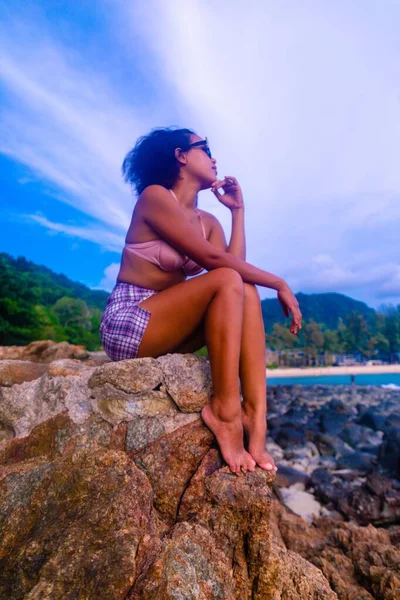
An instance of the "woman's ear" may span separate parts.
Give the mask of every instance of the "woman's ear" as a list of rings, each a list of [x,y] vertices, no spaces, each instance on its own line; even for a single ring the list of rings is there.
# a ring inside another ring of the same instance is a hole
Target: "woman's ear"
[[[187,153],[182,150],[182,148],[176,148],[175,151],[175,157],[180,164],[186,164],[187,162]]]

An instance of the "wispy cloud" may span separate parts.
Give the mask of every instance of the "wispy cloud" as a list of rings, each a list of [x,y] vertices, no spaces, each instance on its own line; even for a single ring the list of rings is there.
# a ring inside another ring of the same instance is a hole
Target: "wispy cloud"
[[[137,136],[150,127],[151,117],[147,123],[139,98],[131,97],[129,103],[119,96],[104,72],[100,73],[97,65],[91,65],[72,48],[62,46],[50,35],[45,22],[40,21],[40,27],[11,19],[0,28],[0,76],[6,95],[1,117],[0,151],[26,165],[55,191],[54,195],[103,225],[104,234],[96,241],[102,245],[110,228],[117,234],[126,230],[131,216],[132,201],[128,187],[123,184],[120,171],[122,158]],[[86,237],[85,230],[76,227],[76,235]],[[43,226],[49,226],[49,221],[37,219]]]
[[[124,243],[124,236],[105,229],[101,227],[97,227],[90,225],[84,227],[80,227],[66,224],[53,222],[42,216],[35,214],[26,215],[26,218],[39,224],[47,229],[48,231],[60,233],[70,237],[81,238],[95,243],[107,250],[116,252],[120,252]]]
[[[38,176],[56,188],[53,193],[94,220],[93,228],[104,248],[116,248],[129,222],[132,200],[120,177],[120,161],[136,137],[157,124],[180,122],[209,137],[221,173],[236,175],[244,188],[249,261],[286,277],[296,290],[334,289],[378,301],[385,294],[400,298],[399,279],[400,172],[397,165],[400,152],[400,83],[398,61],[400,42],[395,25],[400,19],[400,4],[388,1],[382,10],[371,0],[329,4],[308,0],[302,3],[250,2],[245,9],[242,1],[218,2],[207,0],[152,0],[135,3],[102,1],[97,6],[112,8],[108,21],[113,43],[108,43],[110,58],[105,66],[57,38],[44,18],[32,24],[20,15],[18,26],[11,16],[0,30],[0,76],[8,98],[1,119],[0,150],[30,167]],[[48,229],[89,239],[90,232],[80,224],[63,226],[37,214],[35,220]],[[214,212],[229,232],[229,213],[206,191],[200,199],[201,206]],[[134,77],[144,74],[144,56],[152,63],[147,75],[158,106],[142,95]],[[116,87],[113,71],[134,74]]]
[[[385,240],[387,228],[394,222],[400,225],[400,172],[398,168],[400,149],[400,84],[398,64],[400,41],[392,24],[400,19],[400,5],[391,2],[378,12],[374,1],[329,4],[311,1],[299,3],[254,2],[245,7],[239,0],[227,4],[202,1],[168,3],[158,0],[156,11],[147,4],[139,9],[159,61],[181,101],[182,111],[201,133],[209,136],[222,173],[236,173],[243,186],[247,207],[249,261],[288,276],[293,286],[302,289],[309,283],[312,290],[325,288],[327,274],[338,291],[347,291],[351,280],[356,293],[365,294],[363,267],[333,268],[314,258],[318,253],[330,255],[336,265],[347,265],[374,246],[372,270],[386,274],[388,288],[400,255],[398,241],[388,250]],[[372,221],[375,225],[374,235],[367,240],[359,232]],[[214,206],[227,227],[229,218]],[[299,263],[298,278],[290,267]],[[205,203],[213,206],[209,196]],[[388,260],[392,268],[384,268]]]

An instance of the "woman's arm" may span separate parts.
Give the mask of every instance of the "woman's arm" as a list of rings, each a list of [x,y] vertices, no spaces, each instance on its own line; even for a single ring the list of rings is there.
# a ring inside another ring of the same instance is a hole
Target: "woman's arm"
[[[232,210],[232,224],[231,235],[229,244],[227,248],[227,252],[232,255],[242,259],[242,260],[246,260],[246,247],[245,236],[244,213],[244,207]]]
[[[244,205],[242,193],[240,186],[235,178],[231,176],[226,176],[223,180],[219,180],[213,183],[211,189],[218,201],[231,210],[232,218],[232,225],[230,241],[226,251],[231,254],[246,261],[245,223],[244,220]],[[222,187],[224,194],[222,195],[219,191]]]
[[[200,234],[188,221],[182,209],[178,203],[172,202],[169,192],[163,187],[158,185],[153,185],[146,188],[138,200],[137,208],[144,219],[159,235],[174,247],[208,270],[224,267],[236,270],[241,276],[243,281],[276,290],[286,316],[291,312],[293,316],[291,331],[301,329],[301,315],[297,301],[286,282],[278,276],[258,268],[231,254],[217,247],[203,238]]]

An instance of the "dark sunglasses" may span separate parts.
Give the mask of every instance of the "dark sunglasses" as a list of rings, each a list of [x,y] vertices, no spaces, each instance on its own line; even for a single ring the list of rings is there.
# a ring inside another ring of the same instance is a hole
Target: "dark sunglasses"
[[[206,137],[205,139],[188,145],[187,147],[186,145],[186,149],[189,149],[199,147],[206,153],[209,158],[213,158],[212,157],[211,151],[208,144],[208,140]]]

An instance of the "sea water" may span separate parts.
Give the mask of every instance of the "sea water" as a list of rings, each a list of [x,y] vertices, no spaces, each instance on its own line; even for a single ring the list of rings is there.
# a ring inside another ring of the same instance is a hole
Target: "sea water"
[[[353,376],[355,385],[378,386],[389,389],[400,389],[400,373],[358,374],[352,376],[351,374],[294,377],[274,377],[272,369],[267,376],[267,382],[269,386],[284,385],[351,385]]]

